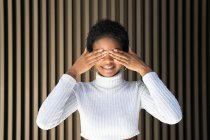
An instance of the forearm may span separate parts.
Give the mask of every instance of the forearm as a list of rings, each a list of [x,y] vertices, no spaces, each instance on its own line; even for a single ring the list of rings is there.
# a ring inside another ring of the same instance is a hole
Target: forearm
[[[170,124],[174,124],[178,122],[179,122],[182,117],[182,114],[181,109],[177,100],[175,97],[164,84],[159,78],[155,72],[153,72],[145,75],[144,74],[143,80],[149,92],[149,93],[155,104],[154,106],[158,111],[160,113],[158,114],[163,116],[165,122]]]
[[[73,78],[65,74],[61,77],[61,78],[58,83],[54,88],[49,95],[45,100],[41,106],[38,113],[37,119],[37,123],[40,128],[45,129],[49,129],[53,127],[59,123],[65,108],[65,105],[68,99],[71,98],[75,101],[75,100],[72,95],[73,91],[73,87],[74,88],[76,84],[76,80]]]

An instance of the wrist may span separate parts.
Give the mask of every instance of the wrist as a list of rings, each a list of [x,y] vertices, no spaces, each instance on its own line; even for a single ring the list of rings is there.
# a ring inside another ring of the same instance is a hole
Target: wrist
[[[147,66],[143,68],[140,68],[138,72],[142,77],[148,73],[153,71],[152,70],[150,67]]]
[[[76,77],[80,74],[78,74],[76,69],[72,68],[71,68],[65,73],[68,74],[76,79]]]

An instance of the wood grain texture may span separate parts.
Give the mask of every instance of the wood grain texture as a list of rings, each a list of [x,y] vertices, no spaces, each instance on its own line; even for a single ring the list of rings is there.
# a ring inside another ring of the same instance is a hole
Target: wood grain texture
[[[128,32],[130,41],[129,45],[138,55],[143,60],[155,71],[172,92],[178,100],[182,109],[183,114],[183,118],[181,122],[172,126],[164,124],[157,120],[143,110],[140,113],[139,124],[139,128],[142,134],[138,135],[138,140],[210,140],[209,130],[208,126],[210,122],[207,118],[210,118],[210,106],[209,101],[210,84],[209,79],[210,61],[210,2],[206,0],[177,0],[97,0],[0,0],[0,125],[0,139],[9,140],[77,140],[82,139],[80,135],[80,117],[78,111],[69,116],[62,124],[48,131],[44,131],[38,128],[35,122],[39,107],[58,81],[61,75],[66,72],[81,54],[86,46],[86,38],[90,28],[100,19],[107,18],[120,22]],[[134,72],[128,70],[123,73],[126,80],[130,81],[141,79],[140,75]],[[95,72],[89,71],[76,79],[79,81],[92,81],[95,77]]]

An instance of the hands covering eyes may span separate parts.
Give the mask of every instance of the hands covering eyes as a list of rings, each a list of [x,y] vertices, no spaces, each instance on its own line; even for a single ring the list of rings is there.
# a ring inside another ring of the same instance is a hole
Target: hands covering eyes
[[[126,67],[126,68],[137,72],[141,75],[143,76],[144,75],[148,72],[152,71],[137,55],[133,52],[131,48],[130,47],[128,53],[120,50],[115,49],[111,51],[109,51],[109,55],[112,57],[118,62],[122,65]]]
[[[85,50],[82,54],[76,61],[67,73],[68,73],[74,76],[75,77],[87,71],[103,58],[108,54],[115,60],[119,63],[124,66],[128,69],[138,72],[139,74],[143,76],[144,75],[148,72],[152,71],[151,70],[129,47],[129,51],[128,53],[120,50],[119,49],[115,49],[110,51],[106,51],[102,49],[96,50],[92,52],[88,52],[86,48]]]

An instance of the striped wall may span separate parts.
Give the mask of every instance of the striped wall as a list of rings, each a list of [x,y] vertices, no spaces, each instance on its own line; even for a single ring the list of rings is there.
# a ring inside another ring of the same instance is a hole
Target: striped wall
[[[139,127],[142,133],[138,136],[138,140],[210,140],[210,120],[210,94],[210,61],[210,1],[206,0],[116,0],[0,0],[0,140],[80,140],[80,122],[79,113],[75,112],[63,123],[57,127],[49,131],[43,131],[38,128],[35,122],[37,113],[41,104],[48,94],[58,81],[60,76],[69,68],[84,49],[86,36],[90,28],[98,19],[107,18],[118,21],[125,26],[129,34],[130,40],[130,45],[142,59],[156,71],[164,82],[175,95],[179,101],[183,111],[183,119],[178,125],[171,126],[161,123],[144,111],[140,112]],[[77,81],[90,81],[94,79],[94,73],[90,71],[80,77]],[[128,80],[135,80],[141,77],[135,73],[127,70],[124,77]]]

